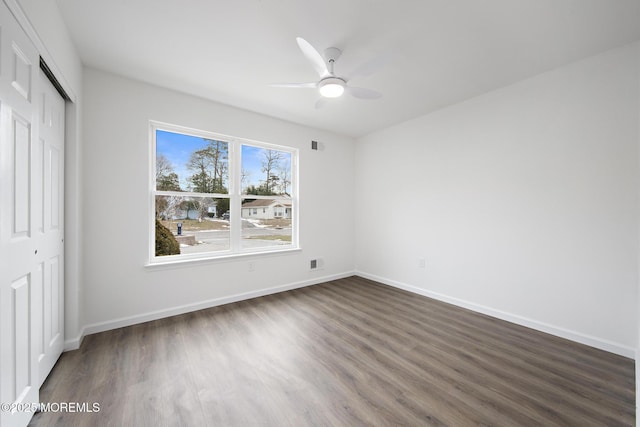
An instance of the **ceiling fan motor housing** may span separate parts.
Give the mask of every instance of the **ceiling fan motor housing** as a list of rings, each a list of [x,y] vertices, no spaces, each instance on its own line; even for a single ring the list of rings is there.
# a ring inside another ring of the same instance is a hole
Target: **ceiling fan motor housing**
[[[332,76],[322,79],[318,84],[318,88],[321,95],[328,98],[333,98],[341,96],[344,92],[346,83],[346,81],[341,78]]]

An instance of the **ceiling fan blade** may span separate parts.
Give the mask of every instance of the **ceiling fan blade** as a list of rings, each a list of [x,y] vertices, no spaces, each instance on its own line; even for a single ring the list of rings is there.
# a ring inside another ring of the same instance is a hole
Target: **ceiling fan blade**
[[[269,86],[273,87],[292,88],[317,88],[317,83],[277,83],[275,84],[270,84]]]
[[[363,88],[349,86],[345,86],[346,91],[356,98],[363,99],[377,99],[383,96],[381,93],[374,90]]]
[[[312,64],[314,68],[318,73],[321,77],[325,77],[330,74],[323,58],[317,50],[309,43],[301,37],[297,37],[296,40],[301,50],[306,57]]]

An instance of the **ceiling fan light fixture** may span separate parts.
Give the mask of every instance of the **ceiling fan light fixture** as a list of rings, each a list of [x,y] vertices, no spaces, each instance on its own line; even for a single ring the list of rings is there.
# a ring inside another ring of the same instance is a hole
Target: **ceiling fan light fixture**
[[[345,81],[339,78],[331,77],[322,80],[318,85],[319,92],[323,97],[330,98],[335,98],[339,97],[344,93],[345,89]]]

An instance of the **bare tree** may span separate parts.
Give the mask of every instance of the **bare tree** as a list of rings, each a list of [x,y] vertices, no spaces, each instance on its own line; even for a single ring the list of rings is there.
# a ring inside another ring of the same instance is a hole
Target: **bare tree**
[[[211,160],[211,164],[213,169],[212,174],[212,192],[225,192],[226,186],[226,180],[228,169],[228,164],[227,160],[228,156],[228,145],[224,142],[213,140],[208,140],[208,145],[207,149]]]
[[[158,180],[162,177],[168,175],[174,171],[173,167],[171,163],[164,154],[156,154],[156,180]]]
[[[242,169],[241,172],[241,186],[246,189],[247,184],[251,176],[251,171],[244,169]]]
[[[175,218],[177,214],[177,210],[181,201],[182,201],[182,197],[176,196],[156,196],[156,219],[167,220]]]
[[[156,157],[156,190],[163,191],[181,191],[178,175],[174,171],[173,166],[169,160],[162,154],[158,154]]]
[[[265,173],[266,177],[265,182],[266,190],[268,194],[273,194],[273,190],[272,187],[275,182],[272,178],[273,174],[278,168],[282,159],[282,152],[275,150],[265,150],[263,153],[262,167],[261,171]]]
[[[289,162],[286,163],[280,167],[278,171],[279,175],[279,181],[281,189],[281,194],[289,195],[288,187],[291,183],[290,166]]]

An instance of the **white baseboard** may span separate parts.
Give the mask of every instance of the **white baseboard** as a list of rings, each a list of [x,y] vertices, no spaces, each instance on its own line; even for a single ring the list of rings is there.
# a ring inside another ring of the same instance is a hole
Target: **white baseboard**
[[[359,271],[355,271],[355,275],[424,296],[464,308],[493,317],[563,338],[616,354],[633,359],[637,360],[635,349],[624,345],[552,325],[541,322],[521,316],[499,310],[427,290],[386,278]]]
[[[77,349],[79,348],[84,336],[119,328],[178,315],[203,309],[273,294],[313,285],[352,276],[356,273],[352,271],[327,276],[317,277],[307,280],[279,286],[222,297],[145,313],[87,325],[82,330],[80,336],[69,340],[65,341],[65,351]]]
[[[640,354],[633,348],[617,343],[580,333],[488,307],[420,288],[390,279],[358,271],[319,277],[304,281],[243,293],[165,309],[88,325],[83,328],[78,336],[65,340],[64,351],[75,350],[79,348],[85,336],[96,333],[133,325],[221,305],[259,297],[313,285],[356,275],[417,294],[448,303],[503,320],[603,350],[639,361]]]
[[[85,334],[84,333],[84,328],[83,328],[78,336],[73,338],[67,339],[65,340],[64,345],[63,351],[70,351],[79,349]]]
[[[636,381],[636,427],[640,427],[640,418],[639,414],[640,404],[640,347],[636,351],[635,365]]]

